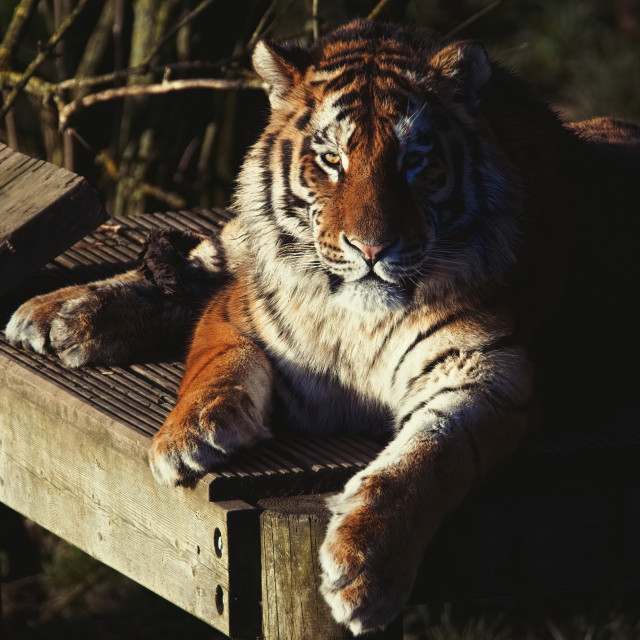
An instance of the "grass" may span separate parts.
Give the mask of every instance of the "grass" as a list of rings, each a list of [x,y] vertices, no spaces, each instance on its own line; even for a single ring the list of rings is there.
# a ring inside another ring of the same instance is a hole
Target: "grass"
[[[41,567],[17,578],[6,574],[11,568],[11,555],[0,553],[5,576],[2,586],[3,640],[113,640],[160,640],[171,637],[187,637],[191,640],[220,640],[225,637],[202,622],[32,523],[26,520],[27,533],[40,559]],[[638,613],[640,590],[612,594],[562,595],[535,600],[449,603],[408,607],[404,614],[404,640],[638,640],[640,636],[640,617]]]

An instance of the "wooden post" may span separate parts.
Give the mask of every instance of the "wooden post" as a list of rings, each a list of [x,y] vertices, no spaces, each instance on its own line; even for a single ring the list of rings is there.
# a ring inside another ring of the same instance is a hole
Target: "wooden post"
[[[289,639],[304,640],[347,640],[355,638],[347,629],[334,621],[328,607],[319,591],[320,571],[318,560],[318,550],[324,537],[329,514],[324,505],[324,495],[307,495],[292,497],[263,499],[257,505],[263,510],[260,516],[262,573],[263,640]],[[402,640],[402,621],[398,618],[385,632],[367,635],[367,640]]]

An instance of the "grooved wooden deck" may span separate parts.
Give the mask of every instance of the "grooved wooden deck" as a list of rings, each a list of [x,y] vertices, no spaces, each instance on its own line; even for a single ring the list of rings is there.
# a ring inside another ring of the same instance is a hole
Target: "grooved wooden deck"
[[[363,437],[304,438],[296,436],[286,436],[264,442],[235,456],[208,476],[212,500],[240,499],[251,500],[277,495],[338,490],[348,477],[367,464],[380,449],[380,444]],[[173,406],[183,371],[183,364],[179,359],[111,367],[93,366],[73,370],[66,367],[55,357],[42,356],[26,350],[14,348],[2,339],[0,343],[0,354],[43,376],[77,399],[87,403],[136,432],[152,437],[158,429]],[[7,305],[7,309],[17,307],[18,298],[24,298],[24,291],[40,292],[75,283],[108,276],[133,265],[149,230],[160,226],[204,232],[217,232],[228,216],[223,210],[204,210],[198,213],[174,212],[150,214],[110,221],[55,259]]]

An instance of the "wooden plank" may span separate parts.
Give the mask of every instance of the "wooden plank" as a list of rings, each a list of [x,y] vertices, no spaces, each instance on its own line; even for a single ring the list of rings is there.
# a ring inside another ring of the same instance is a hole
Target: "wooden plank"
[[[147,466],[148,437],[113,420],[33,370],[29,370],[2,354],[0,358],[0,485],[0,501],[107,564],[227,634],[236,637],[256,637],[260,628],[259,598],[258,530],[256,509],[241,501],[209,503],[209,481],[206,477],[191,488],[169,488],[156,485]]]
[[[327,605],[319,591],[320,577],[318,550],[324,536],[329,514],[324,505],[325,496],[310,495],[260,500],[258,504],[263,511],[260,515],[263,620],[262,631],[264,640],[347,640],[355,638],[347,629],[334,621]],[[402,640],[402,620],[397,620],[383,632],[367,634],[367,640]]]
[[[15,151],[0,142],[0,296],[18,284],[25,278],[103,222],[107,216],[96,194],[87,182],[79,176],[42,160],[37,160]]]

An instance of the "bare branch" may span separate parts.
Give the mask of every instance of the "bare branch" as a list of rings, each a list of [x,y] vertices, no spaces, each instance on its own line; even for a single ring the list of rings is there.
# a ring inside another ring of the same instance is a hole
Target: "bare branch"
[[[21,0],[15,9],[10,23],[0,45],[0,70],[6,70],[10,69],[13,56],[15,49],[19,42],[20,36],[35,8],[39,0]]]
[[[251,37],[246,47],[248,50],[252,49],[258,40],[262,37],[264,28],[266,23],[274,9],[276,5],[278,0],[273,0],[262,16]]]
[[[380,0],[377,4],[373,9],[368,15],[368,19],[373,20],[380,12],[388,2],[390,0]]]
[[[75,76],[77,78],[89,77],[95,75],[98,66],[108,46],[110,38],[112,37],[113,26],[115,19],[115,0],[106,0],[97,22],[91,34],[87,40],[86,45],[76,69]]]
[[[319,28],[318,5],[318,0],[313,0],[312,5],[312,23],[313,37],[314,41],[318,39],[319,35]]]
[[[500,5],[502,0],[496,0],[490,4],[477,12],[447,33],[444,37],[444,39],[448,39],[455,35],[494,9],[499,5]]]
[[[126,97],[168,93],[174,91],[193,89],[229,90],[261,89],[266,91],[266,85],[260,80],[240,79],[236,80],[228,79],[187,79],[164,82],[160,84],[144,85],[132,85],[124,87],[119,87],[88,95],[72,102],[62,108],[59,115],[59,129],[64,130],[70,117],[80,109],[92,106],[99,103]]]
[[[151,51],[141,63],[141,67],[148,67],[163,45],[170,40],[172,36],[184,26],[191,22],[201,13],[212,4],[216,0],[202,0],[197,7],[190,12],[164,35],[155,45]]]
[[[37,77],[30,77],[22,88],[25,92],[40,98],[45,101],[51,98],[55,93],[58,85],[41,79]],[[22,73],[11,71],[0,71],[0,89],[13,88],[22,83],[24,77]]]
[[[4,117],[14,104],[17,97],[30,79],[44,62],[74,22],[77,17],[83,10],[89,0],[79,0],[78,3],[61,24],[37,56],[29,65],[23,74],[20,81],[14,86],[0,111],[0,117]]]
[[[9,146],[15,149],[19,148],[18,130],[16,124],[15,114],[11,111],[5,115],[5,123],[7,135],[7,139]],[[0,90],[0,96],[2,96],[3,100],[7,97],[9,92],[6,90]]]

